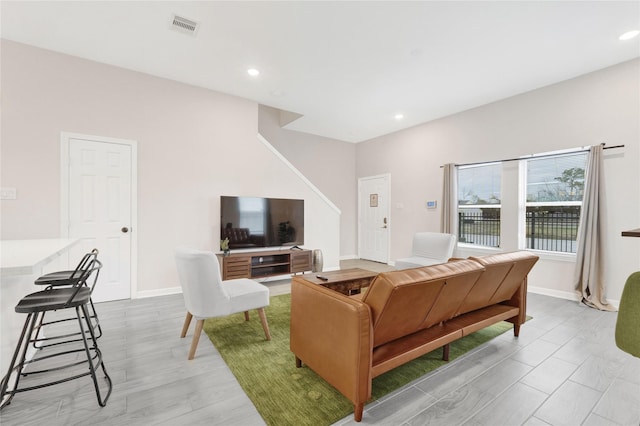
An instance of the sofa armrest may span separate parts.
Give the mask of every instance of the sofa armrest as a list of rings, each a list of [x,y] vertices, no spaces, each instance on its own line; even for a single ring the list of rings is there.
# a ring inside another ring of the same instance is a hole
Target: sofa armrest
[[[293,277],[291,292],[290,348],[296,357],[297,364],[304,363],[354,403],[357,412],[371,396],[371,372],[373,339],[372,335],[371,314],[368,306],[356,298],[352,298],[319,285],[311,283],[300,277]]]

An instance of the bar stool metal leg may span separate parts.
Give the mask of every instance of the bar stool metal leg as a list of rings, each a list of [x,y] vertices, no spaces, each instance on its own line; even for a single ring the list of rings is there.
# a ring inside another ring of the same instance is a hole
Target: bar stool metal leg
[[[38,320],[38,315],[35,313],[29,313],[26,319],[17,345],[13,355],[12,360],[7,373],[0,384],[0,410],[9,404],[17,391],[22,369],[25,363],[26,355],[30,340],[28,337],[32,334],[35,326]],[[12,380],[12,376],[14,382],[11,390],[9,390]],[[17,364],[16,362],[19,357],[20,360]]]
[[[97,344],[97,340],[93,329],[91,325],[91,322],[86,305],[82,305],[76,308],[76,312],[78,319],[79,326],[84,337],[85,335],[81,317],[80,309],[82,309],[88,328],[92,343],[97,355],[97,365],[94,365],[86,337],[83,341],[91,375],[94,385],[98,402],[101,407],[104,407],[112,391],[112,381],[106,370],[105,366],[102,360],[102,354]],[[96,367],[101,367],[108,383],[108,393],[102,401],[98,381],[96,375]]]
[[[15,312],[27,314],[24,325],[7,374],[0,383],[0,410],[8,405],[16,393],[28,391],[62,383],[86,376],[91,376],[99,406],[104,407],[111,394],[113,386],[104,364],[102,353],[98,346],[96,334],[89,311],[91,293],[93,288],[86,285],[86,279],[95,272],[96,279],[102,264],[95,258],[81,280],[71,287],[56,289],[50,289],[30,294],[22,298],[16,306]],[[75,316],[78,326],[80,338],[73,341],[66,340],[67,346],[43,347],[31,360],[26,360],[27,350],[37,337],[36,327],[41,323],[44,312],[71,309],[75,309]],[[106,396],[102,394],[98,380],[97,371],[101,367],[107,386]],[[72,367],[68,375],[61,378],[60,374],[48,375],[46,373],[63,370]],[[72,354],[83,353],[86,359],[80,361]],[[35,370],[30,367],[44,361],[43,368]],[[78,345],[77,340],[82,341],[82,345]],[[35,376],[28,379],[25,376]],[[86,369],[82,368],[86,362]]]
[[[32,344],[35,349],[42,349],[48,347],[74,342],[78,342],[82,340],[81,338],[61,341],[60,339],[72,337],[78,335],[78,332],[60,335],[56,335],[51,337],[41,336],[41,331],[45,326],[50,325],[59,324],[67,321],[71,321],[76,319],[75,317],[71,317],[53,321],[44,322],[45,312],[43,312],[35,328],[36,334],[32,340]],[[94,321],[90,323],[91,329],[99,331],[96,336],[96,340],[102,336],[102,328],[96,311],[92,299],[89,300],[92,313],[89,318]],[[47,342],[54,342],[52,343],[45,343]]]

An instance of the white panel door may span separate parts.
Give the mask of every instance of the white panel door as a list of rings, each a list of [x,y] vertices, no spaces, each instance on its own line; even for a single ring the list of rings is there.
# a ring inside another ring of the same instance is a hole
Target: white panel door
[[[385,263],[389,262],[389,240],[390,224],[389,209],[390,179],[389,175],[384,175],[359,179],[359,258]]]
[[[98,258],[104,265],[100,273],[98,282],[92,295],[94,302],[127,299],[131,297],[131,279],[132,169],[132,149],[130,145],[70,137],[68,148],[68,217],[68,238],[78,238],[82,240],[70,254],[70,259],[80,259],[84,253],[98,247],[99,253]]]

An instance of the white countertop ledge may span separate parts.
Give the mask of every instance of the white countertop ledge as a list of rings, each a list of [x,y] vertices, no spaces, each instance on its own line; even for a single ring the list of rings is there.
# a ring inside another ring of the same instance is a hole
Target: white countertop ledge
[[[71,247],[79,242],[79,239],[33,239],[29,240],[0,240],[0,269],[2,278],[7,277],[23,275],[31,275],[38,272],[45,265],[66,251]]]

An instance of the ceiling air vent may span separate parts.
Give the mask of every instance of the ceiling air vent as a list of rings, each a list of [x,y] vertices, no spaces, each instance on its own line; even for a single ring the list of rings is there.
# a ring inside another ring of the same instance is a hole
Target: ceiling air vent
[[[172,18],[171,28],[184,33],[190,34],[195,36],[197,32],[199,27],[197,22],[174,14]]]

